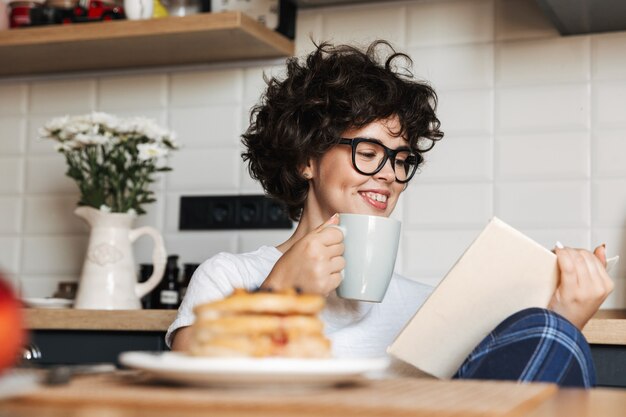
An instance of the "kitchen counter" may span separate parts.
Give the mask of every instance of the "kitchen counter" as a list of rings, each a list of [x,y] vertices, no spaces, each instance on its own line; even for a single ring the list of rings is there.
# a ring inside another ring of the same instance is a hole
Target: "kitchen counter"
[[[24,309],[26,328],[33,330],[102,330],[125,331],[166,331],[175,318],[177,310],[87,310],[65,309]],[[591,344],[626,345],[626,310],[600,310],[582,331]]]
[[[26,328],[33,330],[91,330],[114,331],[164,332],[175,319],[177,310],[93,310],[71,309],[38,309],[28,308],[23,310]]]
[[[600,310],[588,323],[583,330],[583,333],[590,344],[621,345],[626,346],[626,310]]]

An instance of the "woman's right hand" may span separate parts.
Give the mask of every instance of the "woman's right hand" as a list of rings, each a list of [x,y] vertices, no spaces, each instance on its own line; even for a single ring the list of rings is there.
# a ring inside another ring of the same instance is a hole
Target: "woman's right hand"
[[[327,227],[331,225],[337,225],[339,220],[338,215],[335,215],[295,243],[290,249],[285,252],[275,265],[271,272],[261,286],[261,288],[276,290],[280,290],[288,288],[296,288],[306,293],[315,293],[327,296],[340,284],[342,278],[341,272],[345,266],[343,238],[343,233],[335,227]]]

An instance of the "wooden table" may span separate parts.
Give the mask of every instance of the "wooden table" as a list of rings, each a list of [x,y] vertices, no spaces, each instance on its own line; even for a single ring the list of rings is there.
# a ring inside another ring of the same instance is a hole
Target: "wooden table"
[[[510,382],[480,381],[443,381],[413,378],[393,378],[370,381],[366,383],[342,387],[262,389],[234,389],[174,386],[157,383],[136,372],[121,371],[114,374],[76,377],[67,385],[43,388],[22,397],[0,401],[0,414],[4,417],[41,417],[104,416],[109,417],[214,416],[291,416],[295,417],[320,416],[426,416],[431,417],[462,416],[601,417],[623,417],[626,409],[626,391],[607,389],[582,390],[576,389],[561,389],[549,384],[518,384]]]

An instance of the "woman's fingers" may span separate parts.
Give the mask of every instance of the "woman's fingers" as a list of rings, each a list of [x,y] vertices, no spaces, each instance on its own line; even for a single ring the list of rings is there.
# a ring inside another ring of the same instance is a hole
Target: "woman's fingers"
[[[576,271],[576,264],[570,252],[566,249],[562,249],[556,248],[555,252],[557,256],[557,261],[560,271],[560,284],[559,286],[561,299],[570,297],[567,296],[578,286],[578,279]]]
[[[597,247],[596,247],[593,253],[600,261],[605,268],[606,268],[607,263],[606,258],[606,250],[605,245],[601,245]]]

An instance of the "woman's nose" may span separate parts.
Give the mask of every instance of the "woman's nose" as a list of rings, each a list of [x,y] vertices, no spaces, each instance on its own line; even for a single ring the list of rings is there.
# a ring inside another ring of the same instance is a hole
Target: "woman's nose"
[[[391,159],[388,159],[385,163],[381,170],[376,174],[376,177],[381,179],[387,182],[394,182],[396,177],[394,169],[391,162]]]

